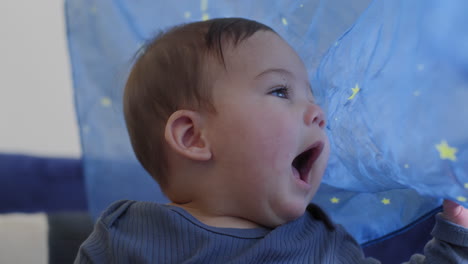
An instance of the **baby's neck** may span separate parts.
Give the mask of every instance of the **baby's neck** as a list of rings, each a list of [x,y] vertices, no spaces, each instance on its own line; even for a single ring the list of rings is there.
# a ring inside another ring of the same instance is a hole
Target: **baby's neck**
[[[204,224],[210,226],[220,228],[229,228],[248,229],[257,228],[261,226],[256,223],[243,218],[232,216],[218,214],[204,210],[202,210],[190,203],[185,204],[169,203],[169,205],[176,206],[182,208],[198,220]]]

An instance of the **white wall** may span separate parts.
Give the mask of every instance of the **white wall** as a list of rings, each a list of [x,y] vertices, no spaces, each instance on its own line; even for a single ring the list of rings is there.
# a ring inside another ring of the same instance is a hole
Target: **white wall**
[[[79,157],[81,153],[78,130],[74,108],[71,75],[67,47],[63,6],[63,0],[36,1],[32,0],[1,1],[0,7],[0,152],[19,153],[47,156]]]

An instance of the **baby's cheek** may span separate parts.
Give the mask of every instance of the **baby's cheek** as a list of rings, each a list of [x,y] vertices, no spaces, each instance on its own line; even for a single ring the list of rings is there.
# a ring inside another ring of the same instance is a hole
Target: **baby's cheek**
[[[292,160],[296,154],[297,150],[297,137],[294,132],[288,129],[284,129],[283,127],[271,126],[265,128],[266,132],[261,140],[264,143],[261,147],[263,151],[263,155],[273,164],[270,165],[274,166],[289,160],[293,161]]]

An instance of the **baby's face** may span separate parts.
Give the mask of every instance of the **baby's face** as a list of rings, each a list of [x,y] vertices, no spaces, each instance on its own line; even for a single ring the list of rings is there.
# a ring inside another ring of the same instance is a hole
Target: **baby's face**
[[[301,216],[304,212],[306,207],[316,192],[327,164],[329,153],[329,145],[324,129],[325,123],[323,111],[315,104],[305,67],[298,55],[287,43],[274,33],[266,31],[259,31],[241,43],[235,48],[227,48],[224,53],[227,70],[218,75],[214,86],[213,99],[217,114],[207,119],[208,137],[219,174],[218,192],[224,192],[227,198],[226,209],[232,215],[244,218],[264,226],[276,226]]]

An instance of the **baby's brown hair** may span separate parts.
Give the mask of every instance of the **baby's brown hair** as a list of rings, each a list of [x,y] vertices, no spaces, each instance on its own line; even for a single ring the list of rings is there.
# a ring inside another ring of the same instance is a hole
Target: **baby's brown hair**
[[[274,32],[271,28],[258,22],[241,18],[220,18],[176,26],[158,36],[146,45],[134,64],[126,83],[123,100],[124,115],[131,143],[137,158],[142,165],[159,184],[163,190],[167,183],[167,157],[165,153],[164,132],[166,123],[171,114],[181,109],[215,111],[211,96],[215,67],[225,69],[225,65],[223,53],[223,44],[235,46],[259,30],[270,31]]]

